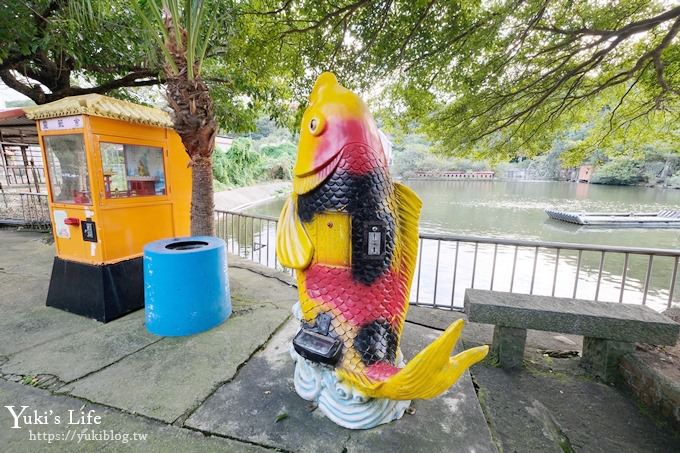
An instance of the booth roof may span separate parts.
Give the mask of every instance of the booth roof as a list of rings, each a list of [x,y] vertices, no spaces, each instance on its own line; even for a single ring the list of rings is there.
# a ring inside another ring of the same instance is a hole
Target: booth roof
[[[89,94],[64,98],[56,101],[38,106],[25,108],[27,118],[37,120],[83,114],[121,120],[136,123],[160,127],[173,127],[172,122],[168,113],[161,110],[97,94]]]

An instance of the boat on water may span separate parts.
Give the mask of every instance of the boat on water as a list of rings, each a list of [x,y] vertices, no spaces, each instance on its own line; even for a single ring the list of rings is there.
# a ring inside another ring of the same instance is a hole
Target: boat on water
[[[546,214],[552,219],[579,225],[606,227],[650,228],[680,228],[680,211],[676,210],[663,210],[656,212],[602,213],[604,212],[574,212],[562,211],[554,209],[545,209]]]

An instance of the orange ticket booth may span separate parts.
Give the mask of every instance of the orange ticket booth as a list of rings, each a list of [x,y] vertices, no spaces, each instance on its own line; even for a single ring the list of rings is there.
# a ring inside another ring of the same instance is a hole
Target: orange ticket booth
[[[85,95],[67,98],[26,110],[26,117],[36,120],[40,144],[46,166],[50,213],[56,250],[47,301],[47,305],[106,322],[144,306],[143,269],[142,257],[144,244],[158,239],[190,235],[191,173],[188,156],[168,114],[160,110],[100,95]]]

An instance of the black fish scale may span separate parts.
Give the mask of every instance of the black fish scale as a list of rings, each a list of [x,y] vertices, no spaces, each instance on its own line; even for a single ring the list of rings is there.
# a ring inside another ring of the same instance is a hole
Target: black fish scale
[[[370,285],[389,268],[394,252],[396,226],[393,214],[396,210],[392,182],[385,168],[377,167],[363,175],[353,175],[344,170],[344,159],[342,159],[336,171],[323,184],[306,194],[300,195],[298,201],[298,216],[303,223],[311,222],[315,214],[328,211],[339,212],[346,212],[351,216],[352,226],[352,274],[355,280]],[[385,254],[382,259],[364,258],[364,224],[373,221],[382,221],[386,228]]]
[[[356,350],[360,355],[364,364],[368,366],[372,365],[378,362],[388,362],[393,365],[396,359],[397,345],[397,336],[394,330],[386,320],[379,319],[362,327],[354,341],[354,346]]]

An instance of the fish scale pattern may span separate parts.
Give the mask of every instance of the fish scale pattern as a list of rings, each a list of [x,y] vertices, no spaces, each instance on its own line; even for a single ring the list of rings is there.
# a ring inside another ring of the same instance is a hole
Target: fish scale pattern
[[[370,366],[380,362],[394,364],[396,359],[397,343],[397,338],[395,332],[387,321],[383,319],[378,319],[363,326],[360,330],[354,341],[354,346],[357,351],[366,365]]]
[[[397,273],[390,270],[368,287],[354,280],[348,268],[329,266],[314,264],[307,269],[304,276],[305,286],[302,303],[304,318],[311,321],[320,313],[331,313],[332,317],[330,335],[343,340],[344,350],[341,366],[345,369],[359,373],[366,367],[384,361],[394,366],[399,342],[399,335],[406,311],[406,286]]]
[[[351,268],[332,266],[316,263],[297,276],[305,281],[302,305],[305,319],[311,321],[320,313],[332,313],[330,334],[343,340],[343,357],[339,366],[349,371],[361,373],[369,366],[383,366],[378,374],[385,380],[394,369],[400,334],[406,310],[408,283],[396,267],[399,260],[395,259],[397,231],[397,203],[393,183],[388,172],[384,156],[366,145],[354,144],[345,147],[334,172],[317,188],[298,197],[298,215],[303,224],[312,222],[316,214],[326,212],[345,212],[350,215],[352,248]],[[385,253],[376,259],[365,254],[364,227],[367,223],[381,223],[385,230]]]
[[[303,223],[311,222],[317,213],[328,211],[348,212],[352,219],[352,274],[356,280],[368,285],[373,282],[389,268],[394,256],[396,227],[395,220],[396,202],[392,180],[388,173],[384,156],[366,145],[352,144],[344,148],[336,170],[329,178],[318,187],[307,194],[300,195],[298,199],[298,216]],[[368,257],[365,253],[367,246],[364,240],[364,226],[370,222],[379,222],[385,226],[385,253],[379,258]]]

